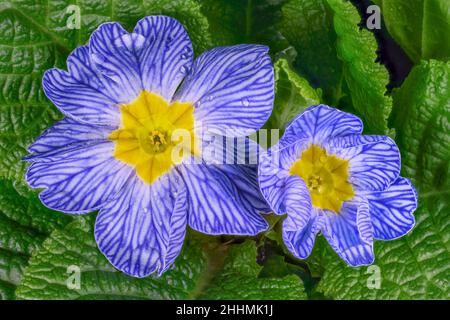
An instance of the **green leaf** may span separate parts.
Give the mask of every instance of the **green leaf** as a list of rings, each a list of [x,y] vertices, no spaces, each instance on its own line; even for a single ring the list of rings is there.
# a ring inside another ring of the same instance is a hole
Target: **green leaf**
[[[418,64],[421,59],[435,59],[447,61],[450,57],[450,17],[450,2],[447,0],[416,1],[406,0],[376,0],[375,3],[381,7],[381,11],[387,28],[389,32],[405,51],[414,63]]]
[[[403,175],[411,178],[419,193],[419,208],[415,211],[416,225],[410,234],[400,239],[387,242],[375,241],[375,265],[380,269],[381,285],[379,289],[370,289],[373,278],[367,267],[353,268],[345,266],[334,253],[331,258],[318,288],[327,295],[337,299],[448,299],[450,295],[450,237],[450,204],[448,200],[450,192],[449,167],[450,163],[450,128],[449,124],[450,114],[450,62],[426,61],[414,68],[400,89],[394,93],[394,112],[393,123],[397,133],[396,139],[402,153]]]
[[[23,190],[19,193],[13,183],[6,180],[0,179],[0,286],[0,299],[13,299],[15,287],[18,285],[22,277],[23,271],[31,254],[37,250],[48,234],[54,229],[63,226],[70,221],[70,217],[65,216],[45,208],[39,202],[36,195],[29,191]]]
[[[231,246],[223,267],[216,277],[212,279],[210,286],[205,290],[201,296],[202,299],[306,299],[306,294],[299,278],[294,275],[288,275],[280,278],[276,277],[263,278],[258,276],[262,268],[256,262],[256,249],[253,241],[247,241],[242,244]]]
[[[86,44],[92,32],[102,23],[112,21],[120,22],[127,30],[131,31],[137,21],[145,16],[162,14],[172,16],[180,21],[187,29],[195,47],[200,52],[210,45],[210,36],[208,30],[208,23],[206,19],[200,12],[200,8],[195,0],[119,0],[106,1],[90,0],[77,2],[74,9],[72,0],[22,0],[20,1],[8,1],[1,3],[0,12],[10,15],[14,14],[19,16],[25,21],[26,25],[40,33],[47,35],[61,50],[67,54],[79,45]],[[71,24],[77,12],[75,8],[79,8],[80,18],[80,29],[74,28]]]
[[[256,249],[253,241],[248,241],[241,245],[234,245],[227,251],[228,246],[212,244],[211,237],[202,240],[197,237],[188,236],[180,255],[176,260],[173,268],[160,277],[152,276],[141,279],[130,277],[116,270],[98,250],[93,234],[93,216],[80,217],[62,230],[56,230],[42,245],[41,249],[34,254],[29,263],[22,281],[16,292],[18,299],[182,299],[191,298],[228,299],[233,298],[256,299],[302,299],[306,297],[300,279],[294,275],[277,278],[257,278],[262,267],[256,263]],[[66,285],[72,283],[71,270],[80,269],[79,289]]]
[[[272,54],[286,48],[286,44],[275,26],[275,22],[279,19],[281,6],[287,0],[199,0],[203,14],[208,18],[210,32],[213,37],[214,46],[220,46],[247,43],[256,43],[270,45]]]
[[[313,87],[320,87],[323,91],[322,99],[324,103],[355,111],[364,120],[366,132],[383,133],[388,132],[387,122],[392,106],[392,99],[386,95],[386,86],[389,82],[389,75],[385,67],[376,62],[378,46],[373,34],[367,30],[358,28],[361,19],[355,7],[349,2],[342,0],[290,0],[282,9],[283,14],[279,27],[283,35],[287,40],[298,52],[293,64],[295,69],[308,80]],[[349,100],[352,105],[347,105]]]
[[[2,32],[2,38],[0,38],[0,177],[16,180],[22,180],[26,164],[20,160],[26,153],[27,146],[47,127],[60,117],[59,112],[48,101],[42,91],[41,86],[42,77],[44,70],[63,63],[65,59],[58,47],[47,34],[40,32],[27,22],[26,18],[12,10],[2,10],[0,14],[0,28]]]
[[[338,59],[335,46],[336,36],[333,26],[333,14],[325,0],[289,0],[282,8],[282,16],[278,24],[278,26],[282,34],[295,49],[297,54],[294,64],[295,69],[307,78],[313,87],[320,87],[323,91],[324,102],[331,105],[336,105],[341,96],[342,70],[342,62]]]
[[[275,76],[275,99],[273,111],[264,128],[273,129],[284,129],[287,123],[293,119],[298,114],[310,106],[315,105],[320,103],[320,96],[318,92],[309,85],[308,81],[301,77],[290,68],[288,62],[284,59],[280,59],[274,64]]]
[[[327,0],[327,1],[334,13],[334,26],[337,37],[337,49],[339,58],[343,61],[343,73],[350,94],[353,107],[362,118],[366,126],[366,133],[388,133],[387,123],[392,107],[392,98],[386,95],[386,86],[389,82],[389,75],[384,66],[376,62],[378,46],[373,34],[367,30],[358,28],[361,19],[355,7],[349,2],[342,0]]]
[[[392,122],[397,132],[396,140],[402,153],[403,175],[415,178],[414,182],[422,193],[434,190],[448,190],[449,184],[450,130],[449,126],[450,112],[450,62],[443,62],[432,60],[423,62],[418,66],[414,67],[402,87],[394,92],[394,109],[392,117]]]
[[[186,299],[195,288],[206,267],[205,253],[198,246],[192,245],[187,241],[173,268],[169,270],[161,277],[153,276],[141,279],[128,276],[116,270],[99,251],[95,242],[93,234],[93,216],[79,218],[64,229],[55,231],[43,244],[41,249],[31,259],[22,282],[16,292],[18,298],[23,299]],[[78,290],[75,286],[68,286],[67,283],[74,285],[70,277],[75,267],[80,269],[80,285]]]

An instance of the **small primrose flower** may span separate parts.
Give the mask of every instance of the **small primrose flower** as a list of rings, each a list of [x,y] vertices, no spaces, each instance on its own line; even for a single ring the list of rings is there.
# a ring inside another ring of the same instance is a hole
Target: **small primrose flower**
[[[373,243],[374,239],[389,240],[403,236],[413,228],[415,221],[413,213],[417,206],[417,194],[409,180],[399,176],[401,163],[399,151],[394,141],[388,137],[377,135],[361,135],[363,127],[361,120],[356,116],[322,105],[311,107],[298,115],[286,129],[285,133],[278,143],[261,156],[259,167],[259,180],[261,191],[276,214],[288,214],[282,225],[282,238],[288,249],[297,257],[303,259],[309,256],[313,247],[316,235],[321,232],[338,255],[350,266],[368,265],[374,262]]]
[[[255,45],[241,45],[216,48],[202,54],[194,62],[191,42],[183,26],[173,18],[162,16],[151,16],[140,20],[132,32],[127,32],[118,23],[104,23],[93,33],[88,44],[73,50],[67,61],[68,71],[53,69],[46,71],[43,80],[43,87],[46,95],[66,117],[44,132],[29,148],[30,155],[25,159],[31,162],[25,178],[31,187],[44,189],[40,194],[41,202],[49,208],[72,214],[81,214],[99,210],[95,226],[95,239],[101,251],[116,268],[132,276],[143,277],[157,271],[161,275],[174,261],[182,247],[187,225],[198,231],[210,234],[254,235],[266,229],[268,225],[259,213],[267,210],[267,205],[261,195],[257,183],[256,166],[208,164],[202,157],[202,147],[208,143],[197,129],[201,125],[208,134],[223,135],[230,132],[234,139],[251,134],[262,126],[271,113],[274,95],[273,68],[265,46]],[[187,134],[188,139],[181,139],[180,131]],[[182,160],[175,160],[177,152]]]

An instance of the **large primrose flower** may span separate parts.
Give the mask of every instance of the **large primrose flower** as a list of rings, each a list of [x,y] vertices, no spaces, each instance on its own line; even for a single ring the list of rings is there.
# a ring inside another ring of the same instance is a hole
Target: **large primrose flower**
[[[309,256],[313,247],[316,235],[321,232],[338,255],[350,266],[368,265],[374,261],[373,244],[374,239],[389,240],[401,237],[411,230],[415,222],[413,212],[417,206],[417,196],[414,188],[408,180],[399,176],[400,168],[400,153],[395,143],[390,137],[375,135],[361,135],[363,127],[361,120],[356,116],[322,105],[310,107],[293,120],[278,143],[262,155],[259,167],[259,180],[262,193],[276,214],[288,214],[282,225],[282,236],[287,247],[296,257],[304,259]]]
[[[130,275],[142,277],[155,271],[162,273],[171,265],[182,247],[187,225],[198,231],[210,234],[254,235],[267,228],[265,220],[258,214],[268,207],[259,191],[255,167],[206,163],[202,156],[202,147],[209,143],[203,138],[211,134],[218,135],[245,136],[259,129],[271,113],[274,94],[273,68],[266,47],[258,45],[241,45],[216,48],[202,54],[194,62],[191,42],[183,26],[173,18],[162,16],[151,16],[140,20],[132,32],[127,32],[118,23],[104,23],[93,32],[88,45],[74,49],[67,61],[68,71],[50,69],[44,74],[43,85],[46,95],[66,117],[43,133],[29,148],[31,165],[25,177],[32,188],[45,188],[40,194],[41,201],[49,208],[78,215],[99,209],[95,227],[95,237],[101,251],[115,267]],[[200,124],[205,134],[197,134]]]

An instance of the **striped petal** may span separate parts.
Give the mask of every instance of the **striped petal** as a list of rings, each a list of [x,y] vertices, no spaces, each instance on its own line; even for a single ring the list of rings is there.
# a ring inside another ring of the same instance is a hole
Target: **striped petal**
[[[289,176],[289,170],[293,163],[299,158],[301,154],[309,145],[309,141],[305,139],[297,141],[285,147],[280,149],[281,144],[276,145],[261,155],[259,165],[258,179],[262,194],[272,209],[277,214],[282,214],[286,213],[286,209],[283,197],[286,191],[285,183]]]
[[[283,240],[287,248],[295,256],[299,258],[304,259],[309,256],[314,245],[315,238],[320,229],[319,221],[316,212],[312,207],[310,193],[304,181],[299,176],[291,175],[286,181],[284,196],[284,202],[286,207],[287,217],[283,222],[282,235]]]
[[[117,23],[105,23],[99,26],[97,30],[93,32],[88,45],[75,49],[67,60],[68,72],[57,69],[51,69],[44,74],[43,85],[46,94],[65,115],[91,124],[120,125],[120,119],[119,104],[129,103],[135,99],[139,94],[144,89],[160,95],[170,101],[175,90],[181,82],[186,72],[192,64],[192,47],[188,36],[181,24],[172,18],[160,16],[154,16],[145,18],[139,21],[134,31],[130,34]]]
[[[267,47],[258,45],[237,45],[235,46],[215,48],[204,53],[195,60],[191,72],[186,78],[174,99],[194,103],[195,107],[195,119],[210,131],[226,136],[242,136],[251,134],[260,128],[268,118],[272,110],[274,95],[274,84],[273,67],[269,56]]]
[[[273,211],[275,213],[280,215],[285,213],[286,210],[284,202],[285,183],[287,178],[290,176],[287,170],[281,168],[271,161],[269,154],[264,154],[261,158],[258,169],[258,179],[261,191],[264,197]]]
[[[98,215],[95,226],[95,238],[99,248],[113,266],[127,274],[137,277],[144,277],[154,272],[162,273],[171,265],[180,252],[185,235],[187,211],[186,191],[183,184],[174,171],[159,179],[151,185],[146,184],[136,177],[130,179],[123,191],[102,208]]]
[[[182,81],[193,62],[193,48],[189,37],[182,24],[173,18],[165,16],[150,16],[142,19],[138,22],[133,32],[137,34],[142,35],[145,39],[144,48],[140,53],[139,59],[143,88],[144,89],[157,94],[169,101],[172,99],[175,91]]]
[[[234,181],[236,187],[239,191],[242,197],[252,205],[257,211],[267,213],[271,211],[262,195],[258,184],[257,173],[257,165],[260,150],[260,146],[254,141],[246,137],[225,137],[218,135],[203,134],[202,160],[208,165],[218,165],[222,171],[230,180]]]
[[[268,226],[266,222],[260,215],[259,203],[255,207],[255,201],[252,199],[256,194],[250,198],[250,194],[242,191],[246,184],[251,183],[249,187],[256,190],[256,178],[253,182],[251,176],[240,176],[246,173],[242,171],[235,171],[234,165],[216,165],[194,164],[183,164],[180,168],[188,190],[189,204],[189,225],[194,229],[201,232],[214,235],[221,234],[248,235],[255,235],[262,231],[266,230]]]
[[[344,202],[341,212],[337,214],[327,210],[321,210],[323,222],[322,231],[326,239],[334,250],[345,262],[351,266],[371,265],[374,260],[373,245],[373,238],[371,238],[372,227],[368,213],[368,207],[367,203],[363,202],[359,204],[348,202]]]
[[[311,253],[314,246],[316,236],[319,232],[321,227],[320,222],[321,221],[315,210],[311,210],[311,214],[310,218],[305,226],[297,231],[288,231],[283,228],[282,235],[283,240],[288,250],[296,257],[302,259],[306,259]]]
[[[392,240],[407,234],[413,227],[415,223],[415,219],[413,213],[417,207],[417,194],[414,188],[411,184],[408,179],[399,177],[388,189],[380,192],[369,193],[365,196],[369,202],[370,213],[374,231],[374,238],[384,240]]]
[[[375,191],[381,191],[386,189],[399,175],[401,166],[400,153],[394,141],[388,137],[381,137],[374,142],[370,142],[359,144],[349,145],[349,147],[337,148],[331,152],[343,159],[349,160],[350,164],[349,169],[350,176],[349,180],[358,192],[366,190]]]
[[[120,115],[117,103],[112,97],[101,91],[77,80],[69,72],[54,68],[45,72],[43,79],[43,88],[46,95],[64,115],[71,117],[80,121],[94,124],[107,125],[118,125],[120,122]],[[72,55],[79,53],[81,49],[77,49]]]
[[[238,191],[244,202],[249,203],[257,212],[262,213],[268,213],[271,211],[263,197],[260,190],[257,180],[257,170],[256,166],[244,165],[224,165],[219,167],[222,173],[227,176],[229,180],[234,182],[235,186]]]
[[[201,149],[202,159],[208,164],[238,164],[255,165],[258,163],[258,159],[262,150],[258,143],[244,136],[240,137],[225,137],[221,135],[213,134],[206,132],[202,132],[202,151]]]
[[[290,144],[300,139],[310,139],[312,143],[317,144],[321,146],[324,141],[333,137],[349,135],[350,134],[361,134],[363,127],[362,121],[357,116],[323,105],[319,105],[308,108],[298,116],[288,125],[282,138],[282,144],[285,146]]]
[[[302,179],[295,175],[291,175],[286,180],[285,186],[284,201],[286,209],[287,217],[283,222],[283,231],[298,231],[303,229],[308,223],[311,217],[312,207],[310,194],[308,188]]]
[[[110,133],[114,130],[114,127],[104,126],[95,126],[79,122],[69,118],[64,118],[48,129],[28,147],[28,151],[34,155],[39,154],[41,155],[51,151],[55,151],[66,146],[79,143],[96,142],[100,142],[106,139]],[[33,156],[26,158],[31,160]]]
[[[51,156],[49,154],[44,160],[32,163],[26,174],[26,180],[32,188],[45,188],[39,196],[43,204],[52,209],[68,213],[82,214],[98,209],[121,189],[132,172],[132,168],[112,157],[114,145],[109,141],[99,143],[77,144],[66,149],[62,152],[59,150]]]

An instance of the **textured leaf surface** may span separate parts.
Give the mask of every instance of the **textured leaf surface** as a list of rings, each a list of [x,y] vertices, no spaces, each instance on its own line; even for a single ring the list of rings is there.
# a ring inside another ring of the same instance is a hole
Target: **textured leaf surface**
[[[284,59],[280,59],[275,64],[275,99],[273,111],[265,127],[269,129],[282,129],[298,114],[310,106],[320,103],[320,97],[316,90],[309,85],[308,81],[301,77],[290,68],[287,61]]]
[[[375,265],[380,268],[381,284],[380,289],[370,289],[366,283],[373,281],[373,274],[367,271],[367,267],[351,268],[344,265],[335,254],[331,258],[319,287],[327,296],[339,299],[359,299],[363,298],[394,299],[450,299],[450,276],[450,204],[449,200],[450,188],[449,172],[450,158],[450,128],[449,124],[450,114],[450,64],[431,60],[414,68],[403,85],[394,95],[394,126],[397,132],[397,142],[402,149],[403,175],[411,178],[419,192],[419,207],[415,213],[416,225],[410,234],[400,239],[387,242],[375,242]]]
[[[388,131],[387,122],[392,106],[392,99],[386,95],[386,86],[389,81],[389,75],[384,66],[376,62],[378,45],[372,33],[359,27],[361,20],[357,10],[350,2],[342,0],[290,0],[282,9],[283,14],[279,26],[283,35],[296,50],[297,55],[292,66],[310,82],[313,87],[319,87],[323,90],[322,101],[328,104],[353,109],[364,119],[366,132],[384,133]],[[347,106],[343,99],[347,95],[346,99],[351,101],[351,106]]]
[[[281,14],[281,6],[288,0],[199,0],[202,9],[202,13],[207,17],[209,24],[209,29],[215,46],[219,46],[246,43],[256,43],[270,45],[272,54],[285,48],[283,40],[275,25]]]
[[[450,17],[450,2],[447,0],[418,1],[404,0],[375,0],[374,2],[380,6],[383,17],[388,30],[392,36],[402,47],[408,55],[415,63],[419,63],[421,59],[435,59],[448,60],[450,56]]]
[[[212,281],[211,284],[201,297],[205,299],[290,299],[306,299],[306,294],[300,279],[294,275],[290,275],[280,278],[257,278],[262,268],[256,262],[256,249],[253,241],[247,241],[242,244],[232,246],[225,260],[223,269],[219,273]]]
[[[60,117],[56,108],[49,103],[41,89],[41,83],[43,71],[56,65],[61,65],[65,59],[58,47],[52,40],[50,36],[31,25],[23,15],[11,10],[0,10],[0,27],[3,35],[0,39],[0,177],[16,180],[22,180],[26,164],[20,160],[25,155],[28,144],[47,127]]]
[[[367,30],[359,28],[358,24],[362,21],[355,7],[349,2],[342,0],[327,0],[334,13],[334,26],[337,37],[337,44],[338,56],[343,62],[343,72],[344,76],[354,108],[363,119],[366,125],[365,129],[367,133],[388,133],[387,120],[390,114],[392,107],[392,101],[391,97],[385,95],[386,91],[386,86],[389,82],[389,75],[384,66],[376,62],[378,46],[373,34]]]
[[[187,298],[190,292],[194,289],[206,266],[206,260],[204,254],[200,248],[186,243],[173,268],[168,271],[161,277],[152,276],[142,279],[130,277],[114,269],[99,251],[93,237],[92,216],[86,218],[82,217],[68,225],[65,229],[56,231],[44,242],[41,249],[31,259],[24,278],[17,291],[17,297],[23,299],[178,299]],[[67,282],[72,283],[68,271],[71,266],[77,266],[81,272],[80,277],[80,288],[68,287]]]
[[[129,0],[114,0],[108,1],[88,0],[75,3],[69,0],[19,0],[3,2],[0,8],[1,12],[6,15],[15,14],[21,17],[28,25],[38,32],[45,34],[63,51],[68,53],[78,46],[86,43],[94,30],[102,23],[112,21],[120,22],[127,30],[131,31],[137,21],[145,16],[161,14],[169,15],[179,20],[186,28],[196,48],[201,52],[210,44],[210,37],[207,31],[208,23],[206,19],[200,12],[200,8],[197,2],[193,0],[176,0],[172,1],[162,0],[145,0],[141,1]],[[74,23],[78,12],[80,13],[80,28],[76,28]]]
[[[334,106],[341,97],[342,67],[342,62],[338,59],[335,46],[336,38],[333,25],[333,13],[326,2],[326,0],[290,0],[282,7],[282,17],[279,23],[279,27],[282,34],[295,49],[297,54],[294,64],[295,69],[307,78],[313,87],[319,87],[323,90],[325,102]]]
[[[22,277],[23,271],[31,254],[36,251],[49,233],[55,228],[61,227],[70,220],[70,218],[45,208],[38,202],[37,197],[34,193],[24,190],[19,193],[11,182],[6,180],[0,179],[0,284],[0,299],[10,299],[14,298],[14,290],[19,283]]]

